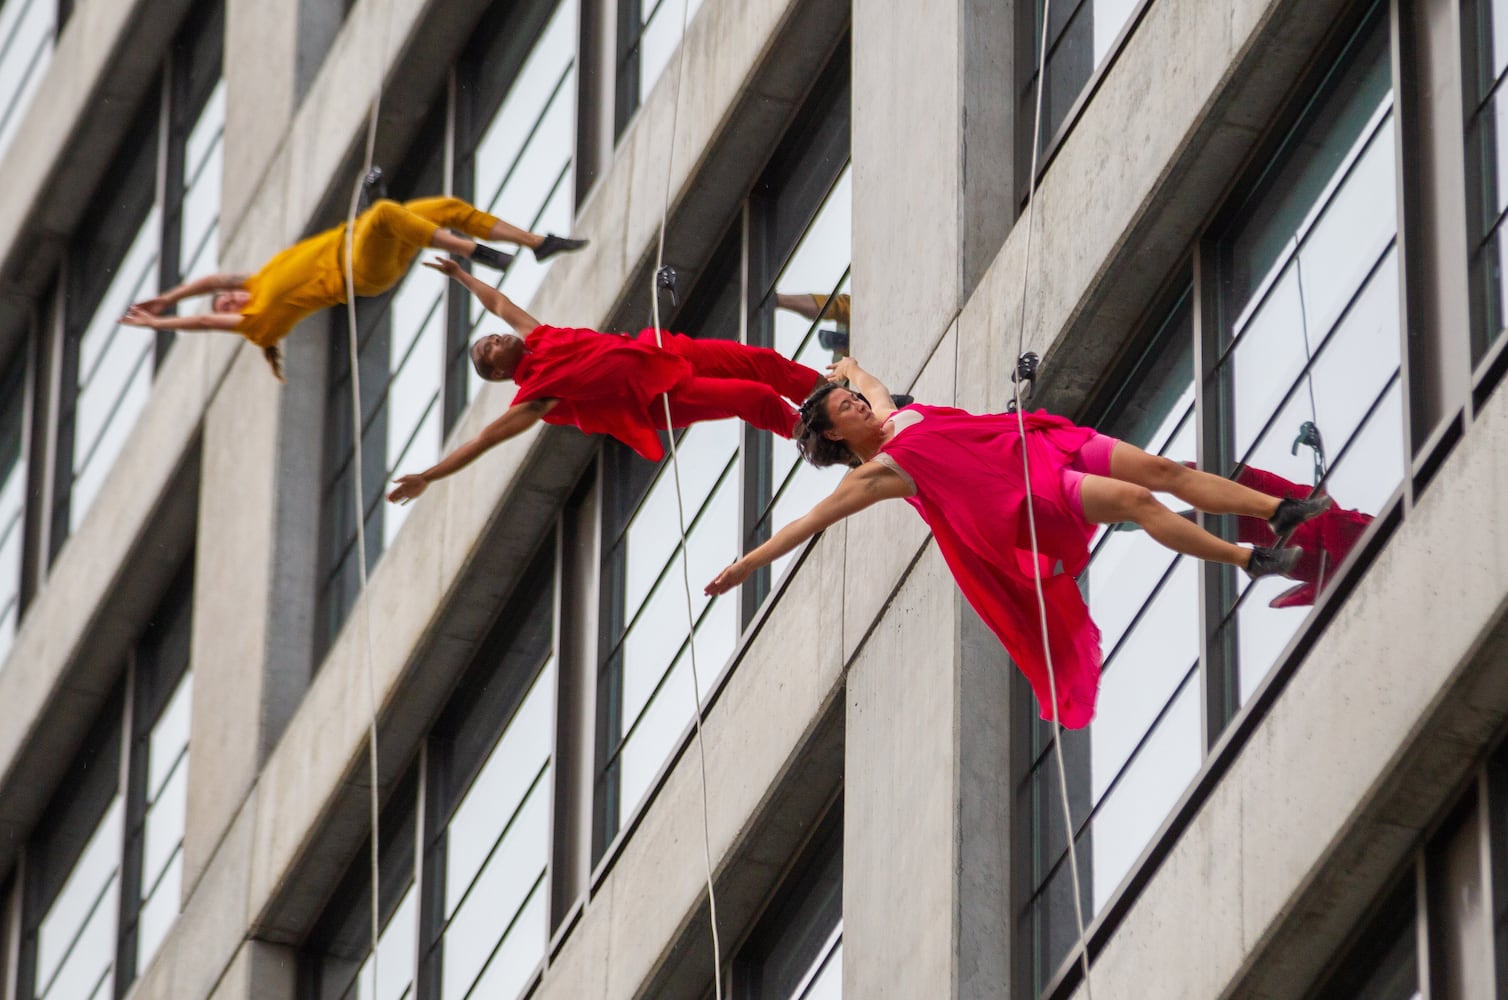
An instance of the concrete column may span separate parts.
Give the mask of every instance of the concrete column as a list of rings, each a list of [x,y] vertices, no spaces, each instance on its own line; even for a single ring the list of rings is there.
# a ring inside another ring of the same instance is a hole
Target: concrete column
[[[1009,671],[998,643],[963,601],[938,551],[928,546],[848,671],[845,767],[844,995],[871,997],[989,998],[1007,996],[1011,958],[1007,855],[1010,793],[1007,764]]]
[[[328,343],[318,316],[285,339],[290,383],[279,387],[257,351],[248,346],[225,379],[205,418],[196,559],[192,653],[195,675],[183,889],[188,895],[252,786],[261,767],[300,702],[312,673],[312,621],[317,567],[323,409]]]
[[[920,4],[903,0],[853,0],[853,96],[854,226],[853,230],[854,348],[866,367],[902,390],[907,387],[997,254],[1014,218],[1012,192],[1015,4],[957,0]]]

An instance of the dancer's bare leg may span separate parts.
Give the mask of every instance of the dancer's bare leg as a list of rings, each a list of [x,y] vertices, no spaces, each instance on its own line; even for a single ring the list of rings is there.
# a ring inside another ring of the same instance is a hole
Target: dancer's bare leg
[[[543,234],[537,234],[517,227],[500,219],[489,231],[487,236],[488,240],[507,242],[534,249],[539,247],[543,242],[545,238]]]
[[[1251,550],[1221,539],[1170,510],[1155,498],[1148,488],[1118,479],[1089,475],[1081,483],[1081,498],[1085,517],[1093,523],[1134,522],[1144,529],[1151,537],[1169,549],[1205,560],[1246,567],[1250,558]]]
[[[1280,499],[1257,491],[1231,480],[1189,467],[1167,458],[1152,455],[1122,440],[1115,445],[1110,457],[1110,475],[1114,479],[1155,491],[1170,493],[1203,512],[1215,514],[1233,514],[1269,518],[1276,512]]]

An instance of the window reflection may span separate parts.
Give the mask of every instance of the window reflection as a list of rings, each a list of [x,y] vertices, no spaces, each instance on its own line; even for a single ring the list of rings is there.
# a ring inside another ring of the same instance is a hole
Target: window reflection
[[[1220,635],[1237,653],[1239,699],[1249,699],[1304,620],[1290,608],[1312,602],[1369,519],[1402,481],[1404,438],[1399,398],[1400,344],[1393,102],[1385,31],[1372,28],[1355,41],[1357,56],[1338,77],[1345,86],[1295,129],[1283,146],[1290,154],[1243,213],[1246,219],[1221,241],[1222,283],[1222,342],[1233,345],[1215,368],[1231,462],[1224,472],[1261,481],[1289,496],[1322,490],[1351,507],[1331,511],[1295,540],[1307,553],[1298,584],[1270,577],[1253,583],[1228,569],[1233,599]],[[1271,536],[1263,528],[1228,517],[1230,535],[1261,544]]]

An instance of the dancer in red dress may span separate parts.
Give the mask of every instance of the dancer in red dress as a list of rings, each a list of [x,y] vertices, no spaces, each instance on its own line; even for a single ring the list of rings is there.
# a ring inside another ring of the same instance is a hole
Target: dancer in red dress
[[[855,467],[830,496],[723,571],[706,589],[709,594],[723,593],[823,528],[885,498],[904,498],[923,516],[964,595],[997,636],[1031,683],[1045,717],[1077,729],[1092,719],[1101,663],[1099,635],[1073,578],[1087,565],[1093,524],[1134,520],[1159,542],[1179,552],[1240,566],[1253,576],[1290,572],[1303,553],[1285,543],[1299,524],[1325,510],[1329,498],[1281,501],[1230,481],[1191,469],[1041,411],[1023,416],[1039,557],[1034,569],[1029,539],[1026,486],[1017,418],[1014,414],[977,415],[953,408],[913,405],[895,411],[886,388],[848,357],[832,366],[834,383],[846,379],[862,393],[832,385],[822,387],[803,404],[797,438],[804,455],[817,466],[844,463]],[[1170,492],[1203,511],[1263,517],[1275,534],[1274,548],[1245,548],[1212,535],[1160,504],[1151,490]],[[1042,579],[1057,687],[1057,711],[1053,712],[1038,618],[1034,576]]]
[[[432,481],[455,473],[489,449],[540,422],[577,427],[587,433],[612,435],[648,460],[660,460],[664,450],[657,431],[666,429],[664,395],[669,394],[670,425],[677,428],[705,420],[735,417],[782,437],[791,438],[798,410],[787,399],[801,399],[824,380],[822,374],[768,349],[722,340],[700,340],[664,331],[660,347],[654,330],[644,330],[637,337],[542,325],[494,287],[463,271],[455,261],[445,257],[425,264],[461,282],[489,310],[511,324],[517,335],[493,334],[479,339],[470,350],[476,372],[489,381],[513,380],[519,388],[508,410],[468,441],[425,471],[400,477],[387,499],[403,503],[421,494]]]

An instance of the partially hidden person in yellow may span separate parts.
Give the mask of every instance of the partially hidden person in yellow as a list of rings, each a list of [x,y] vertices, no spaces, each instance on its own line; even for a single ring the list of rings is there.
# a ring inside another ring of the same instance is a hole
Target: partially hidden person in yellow
[[[344,274],[345,223],[281,250],[252,275],[221,273],[198,278],[129,307],[121,323],[160,330],[237,332],[261,349],[275,376],[283,382],[281,341],[296,324],[317,311],[346,302]],[[537,260],[585,246],[587,241],[533,233],[509,224],[455,197],[427,197],[401,203],[381,198],[356,218],[352,239],[352,271],[357,296],[377,296],[397,285],[421,250],[429,246],[504,271],[514,256],[477,242],[482,239],[507,242],[530,248]],[[191,316],[162,315],[174,303],[201,295],[213,295],[209,312]],[[454,235],[452,228],[471,238]]]

